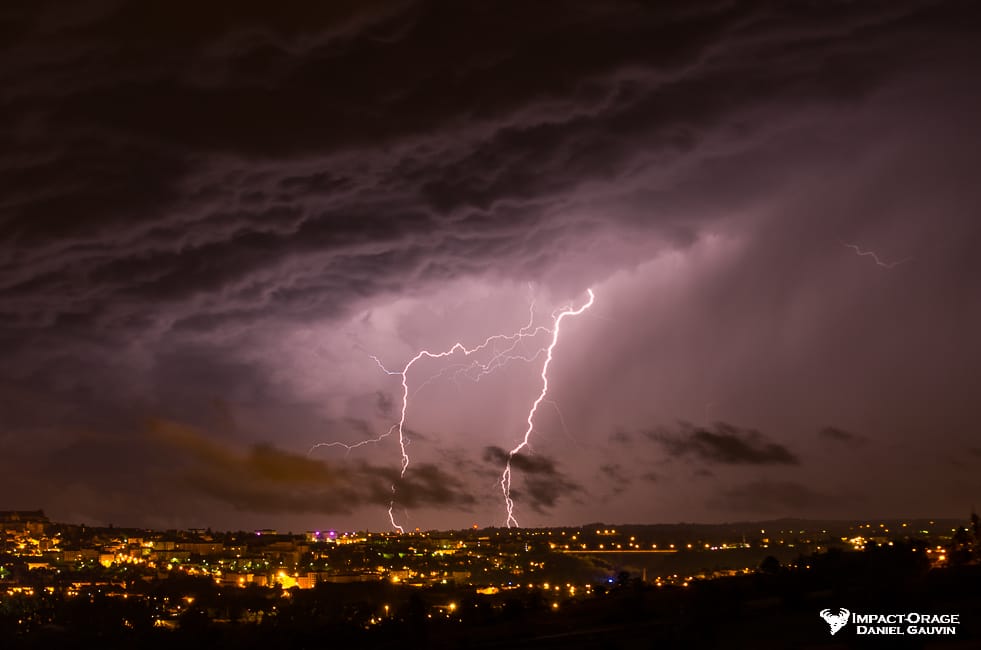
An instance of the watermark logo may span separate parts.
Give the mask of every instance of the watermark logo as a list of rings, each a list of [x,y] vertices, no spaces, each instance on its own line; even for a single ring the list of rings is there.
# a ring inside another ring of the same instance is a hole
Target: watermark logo
[[[875,635],[919,636],[956,635],[960,622],[960,615],[951,613],[926,613],[918,612],[896,613],[864,613],[852,612],[844,608],[832,609],[825,608],[819,612],[820,617],[829,625],[831,635],[834,635],[851,622],[857,636]]]
[[[826,609],[821,610],[820,615],[828,624],[830,628],[830,632],[833,636],[845,626],[849,619],[850,614],[849,610],[841,608],[836,613],[832,613],[832,610]]]

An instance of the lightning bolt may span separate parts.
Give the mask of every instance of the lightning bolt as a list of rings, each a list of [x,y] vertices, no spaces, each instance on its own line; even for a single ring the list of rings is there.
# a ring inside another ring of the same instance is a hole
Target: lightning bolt
[[[529,446],[531,435],[534,429],[534,419],[539,406],[545,399],[549,389],[548,370],[553,358],[554,350],[558,342],[562,320],[567,317],[580,315],[594,303],[594,295],[591,289],[587,289],[589,300],[577,309],[568,308],[560,313],[555,318],[552,333],[552,339],[547,349],[546,358],[541,371],[542,387],[540,393],[531,406],[526,420],[527,426],[522,440],[519,444],[509,451],[505,468],[502,474],[501,487],[504,495],[507,512],[507,526],[510,527],[519,525],[514,516],[514,503],[511,497],[511,483],[512,471],[511,462],[514,456]]]
[[[883,262],[874,251],[864,251],[858,246],[854,244],[843,243],[843,246],[853,249],[858,256],[868,256],[872,258],[876,265],[886,269],[891,269],[899,265],[911,260],[913,258],[909,257],[893,262]]]
[[[548,392],[548,371],[558,339],[561,322],[565,317],[579,315],[593,304],[593,292],[588,289],[589,301],[578,309],[564,308],[557,314],[553,313],[553,328],[534,325],[534,301],[530,305],[528,322],[516,332],[509,334],[498,334],[490,336],[476,346],[468,347],[459,341],[443,351],[421,350],[398,370],[390,370],[375,356],[370,357],[386,374],[399,377],[402,388],[402,402],[399,420],[386,431],[375,437],[350,444],[341,442],[321,442],[311,447],[307,455],[319,448],[341,447],[348,452],[367,445],[379,443],[397,432],[400,451],[400,478],[404,478],[410,462],[407,446],[409,441],[405,425],[411,396],[429,384],[449,374],[476,382],[512,361],[533,362],[544,354],[546,358],[541,371],[543,387],[528,416],[528,426],[521,444],[510,452],[502,481],[508,513],[508,525],[517,524],[513,517],[513,503],[510,497],[511,458],[529,444],[535,413]],[[417,362],[423,359],[442,359],[461,352],[467,358],[489,350],[493,352],[487,360],[471,359],[469,363],[457,363],[444,368],[421,383],[414,391],[410,391],[409,372]],[[544,334],[552,334],[549,346],[538,348],[534,355],[522,354],[517,351],[520,344]],[[392,484],[392,499],[387,510],[392,527],[402,533],[404,529],[396,520],[394,514],[397,486]]]
[[[410,463],[407,447],[408,441],[405,425],[410,397],[408,374],[413,365],[423,358],[438,359],[450,356],[460,351],[468,357],[502,341],[509,341],[511,351],[525,338],[537,336],[540,332],[548,332],[546,327],[533,328],[533,315],[528,324],[513,335],[496,335],[489,337],[477,346],[469,348],[458,342],[446,350],[439,352],[424,350],[419,352],[398,371],[393,371],[386,368],[376,356],[371,357],[385,373],[400,377],[402,388],[402,403],[399,421],[378,438],[360,442],[350,448],[379,441],[397,431],[401,457],[400,479],[404,477]],[[500,357],[503,353],[498,353],[486,364],[475,363],[483,375],[501,365]],[[394,513],[396,486],[392,485],[393,498],[389,506],[388,513],[393,527],[402,534],[405,529],[395,521]],[[425,381],[423,385],[433,381],[433,376]]]

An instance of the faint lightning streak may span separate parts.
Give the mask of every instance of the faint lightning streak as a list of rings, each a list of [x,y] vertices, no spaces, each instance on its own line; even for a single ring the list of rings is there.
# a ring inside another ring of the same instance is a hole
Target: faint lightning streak
[[[909,257],[891,263],[882,261],[874,251],[864,251],[860,249],[860,247],[854,244],[843,243],[843,246],[853,249],[858,256],[868,256],[872,258],[876,265],[886,269],[891,269],[910,260],[913,258]]]
[[[340,442],[324,442],[313,445],[307,452],[308,457],[314,451],[319,448],[325,448],[340,447],[345,449],[347,454],[352,450],[366,445],[378,443],[392,434],[396,430],[397,424],[391,427],[388,431],[374,438],[362,440],[356,443],[349,444]]]
[[[513,514],[514,504],[511,498],[511,478],[512,472],[511,461],[514,456],[529,445],[531,435],[534,429],[534,420],[538,407],[545,399],[549,388],[548,375],[548,370],[553,358],[553,353],[558,341],[562,319],[568,316],[576,316],[581,314],[594,303],[594,294],[591,289],[587,289],[589,300],[577,309],[567,308],[555,317],[551,343],[547,346],[546,358],[541,370],[542,388],[537,398],[533,403],[526,419],[527,425],[522,441],[508,452],[506,464],[501,480],[501,486],[507,510],[507,527],[511,527],[519,525]]]
[[[561,425],[564,432],[568,437],[573,438],[573,437],[567,426],[563,413],[559,407],[558,403],[552,400],[543,400],[543,403],[546,403],[553,407]]]

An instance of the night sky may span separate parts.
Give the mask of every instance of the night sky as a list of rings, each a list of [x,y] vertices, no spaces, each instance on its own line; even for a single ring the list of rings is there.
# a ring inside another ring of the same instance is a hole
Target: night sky
[[[406,529],[504,525],[501,472],[540,390],[546,335],[522,342],[519,358],[478,379],[463,355],[419,362],[410,369],[405,431],[411,463],[401,479],[397,434],[353,450],[316,444],[377,438],[399,420],[403,390],[398,372],[421,348],[438,351],[533,325],[551,327],[554,310],[596,302],[563,323],[529,447],[512,459],[515,517],[524,526],[810,517],[966,516],[981,499],[981,38],[979,12],[974,2],[283,2],[189,3],[103,0],[66,3],[14,1],[0,4],[0,510],[41,508],[58,521],[157,527],[390,529],[388,506]]]

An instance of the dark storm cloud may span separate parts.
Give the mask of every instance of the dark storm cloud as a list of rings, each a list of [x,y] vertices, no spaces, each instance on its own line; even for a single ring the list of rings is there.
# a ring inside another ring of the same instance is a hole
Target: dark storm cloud
[[[513,470],[511,495],[515,503],[529,506],[538,513],[544,513],[555,506],[562,497],[568,498],[583,491],[582,487],[558,470],[554,461],[543,456],[521,453],[510,456],[510,463]],[[483,460],[499,468],[507,463],[509,456],[508,452],[500,447],[487,446],[483,454]],[[522,487],[513,487],[520,480]]]
[[[599,473],[603,483],[610,485],[610,496],[617,496],[625,492],[632,482],[625,468],[621,465],[617,463],[599,465]]]
[[[599,472],[609,479],[615,482],[629,483],[629,479],[626,477],[624,468],[618,464],[615,463],[611,464],[604,464],[599,466]]]
[[[391,417],[394,412],[394,401],[391,395],[378,391],[376,394],[376,405],[378,414],[385,417]]]
[[[617,430],[609,436],[609,442],[620,445],[629,445],[633,440],[632,436],[626,432],[622,430]]]
[[[512,489],[511,496],[515,503],[520,506],[527,504],[536,512],[540,514],[546,514],[557,505],[560,500],[576,499],[583,487],[563,476],[545,477],[531,475],[523,477],[523,483],[520,489]]]
[[[790,481],[767,481],[763,480],[748,483],[727,489],[709,502],[711,506],[733,512],[767,515],[783,515],[805,511],[813,512],[832,508],[841,503],[842,498],[822,493],[801,483]]]
[[[217,499],[238,509],[257,512],[300,513],[350,513],[363,506],[389,506],[393,497],[392,486],[396,485],[396,503],[406,507],[422,507],[431,506],[465,508],[476,501],[464,484],[435,465],[424,464],[414,467],[401,479],[397,468],[377,467],[363,462],[333,465],[266,444],[257,444],[243,450],[219,442],[190,427],[171,422],[155,422],[152,436],[164,444],[165,449],[178,452],[176,461],[185,471],[184,478],[192,491]]]
[[[690,458],[710,463],[737,465],[742,464],[760,465],[771,464],[799,464],[799,459],[783,445],[771,441],[758,431],[739,428],[727,423],[715,423],[713,431],[685,424],[677,435],[661,432],[654,432],[647,434],[650,439],[656,441],[673,457]]]
[[[590,185],[614,202],[616,193],[629,192],[650,168],[675,169],[723,131],[736,139],[762,127],[748,122],[762,107],[853,99],[905,64],[920,62],[929,48],[956,42],[964,17],[930,2],[808,9],[791,5],[572,3],[559,12],[536,2],[502,8],[420,3],[346,3],[270,9],[239,5],[232,14],[198,7],[191,13],[166,3],[118,2],[80,5],[66,17],[53,3],[1,9],[7,26],[0,80],[9,99],[0,109],[0,164],[8,181],[0,262],[1,322],[18,331],[48,327],[64,334],[202,332],[276,316],[302,318],[339,315],[355,301],[449,278],[490,272],[531,278],[557,262],[557,247],[585,253],[589,237],[610,224],[571,216],[592,199],[580,189]],[[678,242],[692,242],[698,222],[646,215],[622,222]],[[924,20],[949,32],[941,39],[916,29]]]
[[[851,445],[862,445],[867,441],[864,437],[858,434],[843,430],[836,427],[825,427],[818,432],[818,436],[824,440]]]
[[[494,464],[503,466],[509,459],[512,467],[526,474],[538,474],[548,476],[557,476],[558,472],[553,460],[544,456],[521,453],[510,455],[507,450],[494,446],[489,446],[484,449],[483,459]]]
[[[477,498],[469,492],[469,488],[457,477],[449,473],[437,465],[430,463],[422,463],[409,469],[406,475],[398,481],[393,481],[397,488],[396,496],[398,504],[408,507],[453,507],[466,510],[477,502]],[[388,475],[394,472],[390,469],[381,473]]]

